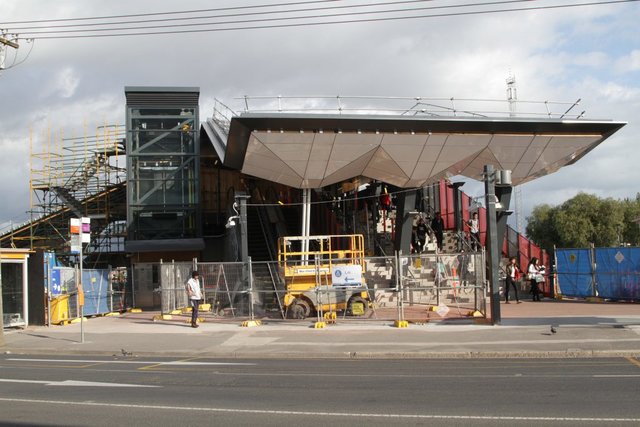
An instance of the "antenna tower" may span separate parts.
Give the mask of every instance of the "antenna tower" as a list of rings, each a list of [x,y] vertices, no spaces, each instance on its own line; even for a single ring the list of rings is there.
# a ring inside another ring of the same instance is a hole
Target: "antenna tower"
[[[506,93],[509,104],[510,117],[515,117],[516,113],[517,92],[516,85],[516,80],[514,74],[513,76],[510,71],[508,78],[506,80],[507,85],[507,89]]]

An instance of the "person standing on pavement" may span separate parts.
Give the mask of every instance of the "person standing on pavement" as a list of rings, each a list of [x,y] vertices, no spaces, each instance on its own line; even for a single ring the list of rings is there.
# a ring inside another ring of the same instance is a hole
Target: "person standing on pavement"
[[[431,227],[436,237],[438,250],[442,251],[443,240],[444,224],[443,218],[441,216],[440,212],[436,212],[434,217],[431,222]]]
[[[516,282],[520,275],[520,271],[516,263],[516,257],[511,257],[506,267],[505,292],[505,303],[509,305],[509,293],[510,287],[513,287],[515,295],[515,299],[517,304],[521,303],[520,299],[519,301],[517,286]]]
[[[527,269],[527,277],[530,281],[531,288],[530,289],[530,293],[533,297],[533,301],[541,301],[540,296],[540,291],[538,285],[539,281],[542,276],[542,268],[539,264],[539,261],[537,257],[532,257]]]
[[[199,273],[197,271],[193,271],[190,278],[187,282],[185,286],[186,290],[192,310],[191,327],[196,328],[200,325],[197,324],[198,319],[199,309],[199,305],[202,299],[199,277]]]

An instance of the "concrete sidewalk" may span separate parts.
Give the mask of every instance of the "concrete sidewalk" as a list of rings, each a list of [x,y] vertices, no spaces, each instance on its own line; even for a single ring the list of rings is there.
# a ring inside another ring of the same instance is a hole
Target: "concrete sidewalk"
[[[503,322],[498,326],[474,323],[473,319],[436,321],[422,324],[412,324],[406,329],[395,328],[390,321],[344,320],[323,329],[314,329],[312,320],[292,322],[279,320],[265,320],[261,326],[241,327],[238,319],[216,319],[203,323],[196,329],[189,327],[186,315],[174,321],[153,321],[154,312],[129,313],[116,317],[95,317],[84,323],[85,342],[81,343],[80,324],[46,327],[30,327],[24,330],[5,330],[6,345],[0,351],[13,354],[54,354],[85,355],[209,357],[229,358],[244,357],[305,358],[424,358],[447,357],[541,357],[640,356],[640,304],[591,303],[549,300],[537,303],[527,301],[520,304],[501,304]],[[551,333],[550,325],[556,325],[557,333]]]

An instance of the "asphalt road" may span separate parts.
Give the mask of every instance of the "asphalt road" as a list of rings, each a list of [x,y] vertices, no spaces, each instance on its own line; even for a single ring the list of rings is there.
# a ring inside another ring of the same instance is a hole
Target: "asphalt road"
[[[119,355],[115,357],[72,357],[5,355],[0,357],[0,426],[90,425],[105,426],[129,425],[144,426],[173,425],[294,426],[378,426],[401,425],[473,426],[595,426],[640,425],[640,361],[634,358],[546,359],[316,360],[245,360],[142,358]]]

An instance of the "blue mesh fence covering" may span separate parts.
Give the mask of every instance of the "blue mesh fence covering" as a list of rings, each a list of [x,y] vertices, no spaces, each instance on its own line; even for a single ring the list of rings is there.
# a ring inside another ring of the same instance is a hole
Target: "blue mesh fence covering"
[[[111,311],[109,277],[109,271],[100,269],[84,269],[82,282],[85,295],[85,304],[83,310],[83,315],[94,315],[107,313]]]
[[[593,296],[594,292],[592,284],[592,277],[590,249],[556,249],[556,265],[557,281],[560,293],[567,296],[586,297]]]
[[[596,248],[595,252],[596,266],[596,276],[598,296],[611,299],[640,299],[640,248]]]

